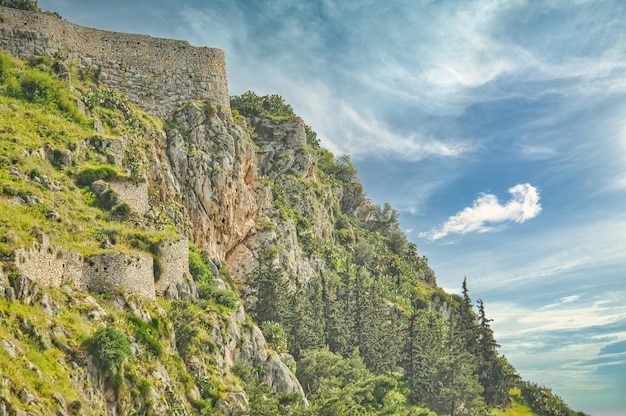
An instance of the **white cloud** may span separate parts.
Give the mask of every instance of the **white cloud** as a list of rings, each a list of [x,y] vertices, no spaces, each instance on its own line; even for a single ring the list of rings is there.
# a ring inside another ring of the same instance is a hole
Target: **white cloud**
[[[491,194],[483,194],[469,207],[448,218],[446,222],[439,227],[427,233],[420,234],[420,236],[435,240],[445,237],[450,234],[464,234],[470,232],[480,232],[495,231],[500,229],[496,224],[511,221],[522,223],[537,216],[542,209],[539,203],[540,196],[536,188],[529,183],[516,185],[507,191],[513,196],[507,203],[501,204],[496,196]]]
[[[580,297],[580,295],[572,295],[570,296],[563,297],[559,300],[563,303],[570,303],[575,301],[579,299]]]

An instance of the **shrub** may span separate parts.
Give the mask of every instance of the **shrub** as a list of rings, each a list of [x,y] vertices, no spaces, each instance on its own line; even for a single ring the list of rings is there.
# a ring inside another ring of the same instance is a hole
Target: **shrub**
[[[284,101],[283,97],[277,94],[261,96],[257,96],[253,91],[248,91],[240,96],[231,96],[231,108],[238,110],[239,113],[245,116],[257,116],[273,118],[283,118],[296,117],[292,107]]]
[[[282,324],[277,322],[271,321],[264,321],[261,326],[261,330],[266,340],[272,349],[280,353],[288,352],[287,341],[285,333]]]
[[[111,167],[107,166],[103,166],[96,168],[88,168],[83,170],[77,175],[76,180],[77,185],[82,187],[90,185],[94,182],[98,180],[111,180],[117,178],[121,176],[117,170]]]
[[[41,11],[38,5],[37,0],[0,0],[0,6],[31,11],[39,12]]]
[[[93,355],[100,369],[110,374],[115,374],[122,368],[123,364],[132,354],[129,342],[127,336],[112,327],[104,327],[97,330],[91,338],[87,342],[87,349],[89,353]]]
[[[237,299],[235,294],[233,292],[226,290],[215,290],[212,297],[216,303],[224,307],[229,310],[233,310],[236,306]]]
[[[206,282],[213,277],[211,270],[210,270],[203,259],[201,252],[194,246],[190,244],[189,249],[189,270],[191,275],[195,281],[200,282]]]
[[[135,338],[145,346],[148,352],[157,357],[163,356],[163,348],[158,338],[159,336],[159,325],[158,320],[153,319],[153,320],[147,323],[136,316],[132,315],[128,316],[128,320],[135,325],[136,329],[135,334]]]
[[[194,351],[194,341],[197,337],[199,332],[197,322],[197,315],[188,306],[188,304],[182,301],[173,301],[171,307],[172,305],[169,315],[175,331],[176,346],[179,353],[183,358],[188,357]]]
[[[114,206],[111,211],[111,214],[114,218],[119,219],[126,219],[131,215],[132,211],[130,207],[127,203],[121,203]]]

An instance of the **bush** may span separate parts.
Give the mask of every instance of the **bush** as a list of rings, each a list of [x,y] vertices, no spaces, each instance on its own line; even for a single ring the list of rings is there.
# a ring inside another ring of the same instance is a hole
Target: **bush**
[[[274,94],[273,95],[257,96],[253,91],[248,91],[240,96],[231,96],[231,108],[236,109],[241,115],[248,116],[255,116],[273,118],[283,118],[296,117],[293,108],[288,104],[286,104],[282,96]]]
[[[192,277],[194,281],[199,282],[206,282],[213,277],[212,272],[206,264],[200,251],[194,246],[190,244],[189,251],[189,270]]]
[[[38,5],[37,0],[0,0],[0,6],[31,11],[39,12],[41,11]]]
[[[182,301],[173,301],[171,307],[169,314],[175,333],[176,346],[179,353],[183,358],[189,357],[194,350],[194,341],[197,337],[199,333],[197,319],[197,315],[188,306],[188,304]]]
[[[216,303],[224,307],[229,310],[233,310],[236,306],[237,299],[236,295],[232,292],[227,290],[216,290],[212,295],[212,297]]]
[[[104,327],[97,330],[91,338],[87,342],[87,349],[89,353],[93,355],[100,369],[110,374],[115,374],[122,368],[123,364],[132,354],[129,342],[127,336],[112,327]]]
[[[282,324],[272,321],[264,321],[261,326],[261,330],[266,340],[271,348],[280,353],[284,353],[288,352],[287,341],[285,332]]]
[[[117,170],[111,167],[107,166],[103,166],[96,168],[88,168],[83,170],[77,175],[76,180],[77,185],[82,187],[90,185],[94,182],[98,180],[111,180],[117,178],[121,176]]]
[[[122,220],[128,218],[132,212],[131,208],[130,207],[127,203],[121,203],[114,206],[111,211],[111,214],[114,218]]]
[[[158,320],[154,319],[147,323],[141,319],[133,315],[128,317],[128,320],[135,325],[136,329],[135,334],[135,338],[147,348],[147,351],[156,357],[159,357],[163,355],[163,348],[159,340],[159,325]]]

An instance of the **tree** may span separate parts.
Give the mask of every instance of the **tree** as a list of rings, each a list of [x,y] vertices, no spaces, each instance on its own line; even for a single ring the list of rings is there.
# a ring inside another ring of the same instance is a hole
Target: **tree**
[[[239,113],[245,116],[265,117],[274,118],[283,118],[296,117],[292,107],[284,101],[283,97],[276,94],[259,96],[250,90],[239,96],[231,96],[231,107],[239,111]]]
[[[132,354],[129,341],[126,335],[118,331],[114,327],[107,326],[97,330],[88,342],[88,351],[93,355],[101,370],[111,374],[115,374],[120,370],[124,363]]]
[[[0,0],[0,6],[18,9],[31,11],[40,12],[40,7],[39,9],[37,0]]]
[[[399,231],[398,212],[394,209],[393,209],[389,203],[385,203],[383,207],[377,206],[372,206],[371,218],[365,225],[366,228],[370,230],[381,234],[384,238],[390,238],[392,231]]]
[[[515,370],[503,356],[499,356],[497,350],[499,346],[495,340],[493,332],[490,327],[492,320],[487,318],[483,301],[479,299],[478,301],[479,317],[478,326],[479,340],[479,364],[477,370],[480,384],[483,386],[484,391],[483,396],[486,404],[490,406],[496,406],[505,407],[510,404],[510,398],[509,391],[518,377],[515,373]]]

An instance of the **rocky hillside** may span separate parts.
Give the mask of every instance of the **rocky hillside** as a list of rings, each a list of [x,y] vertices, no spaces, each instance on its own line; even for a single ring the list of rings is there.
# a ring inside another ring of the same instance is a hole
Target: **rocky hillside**
[[[475,310],[465,283],[463,296],[450,296],[437,287],[433,270],[400,230],[396,211],[369,203],[348,156],[337,158],[320,147],[314,133],[279,96],[258,97],[252,92],[231,99],[231,110],[210,100],[186,100],[160,119],[161,111],[144,112],[141,105],[115,89],[96,67],[87,67],[62,54],[21,59],[0,54],[0,259],[0,415],[107,415],[140,414],[312,415],[385,414],[404,415],[505,413],[497,408],[557,415],[575,414],[547,389],[520,380],[504,357],[500,356],[482,302]]]

